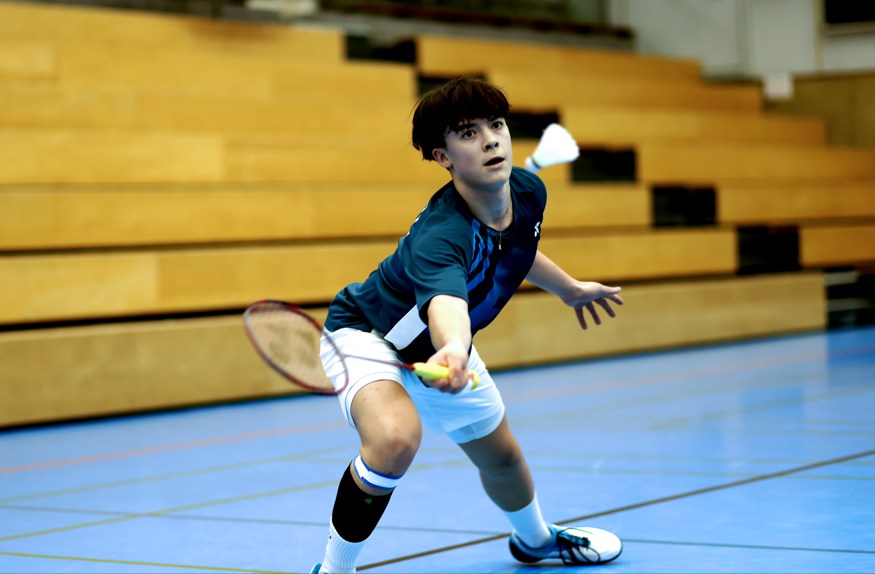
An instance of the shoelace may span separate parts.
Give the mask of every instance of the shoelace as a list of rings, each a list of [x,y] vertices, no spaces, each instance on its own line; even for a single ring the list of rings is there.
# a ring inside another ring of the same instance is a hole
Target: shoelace
[[[557,532],[556,540],[560,556],[564,564],[569,565],[579,564],[600,561],[600,554],[590,546],[590,540],[586,537],[574,535],[566,529]],[[596,555],[596,560],[590,560],[586,555],[581,552],[575,555],[574,549],[587,549]]]

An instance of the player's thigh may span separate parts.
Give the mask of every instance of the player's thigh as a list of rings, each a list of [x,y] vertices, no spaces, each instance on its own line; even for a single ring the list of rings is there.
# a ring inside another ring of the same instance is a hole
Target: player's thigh
[[[420,445],[422,434],[422,426],[416,407],[403,387],[395,381],[381,380],[367,384],[356,393],[351,405],[351,414],[362,443],[363,456],[368,464],[376,467],[382,472],[399,475],[406,471]]]

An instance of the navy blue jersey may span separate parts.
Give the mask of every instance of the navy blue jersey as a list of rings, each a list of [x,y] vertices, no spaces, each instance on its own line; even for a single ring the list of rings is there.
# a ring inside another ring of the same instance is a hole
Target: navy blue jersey
[[[537,253],[541,224],[546,203],[546,189],[540,178],[524,169],[513,168],[510,180],[511,199],[513,203],[513,223],[500,233],[488,227],[475,218],[451,182],[435,193],[391,255],[381,262],[365,281],[351,284],[339,292],[331,304],[325,326],[328,331],[349,327],[367,331],[376,330],[398,349],[403,359],[408,362],[425,361],[435,352],[427,326],[427,307],[432,298],[440,293],[467,300],[473,334],[491,323],[525,279]]]

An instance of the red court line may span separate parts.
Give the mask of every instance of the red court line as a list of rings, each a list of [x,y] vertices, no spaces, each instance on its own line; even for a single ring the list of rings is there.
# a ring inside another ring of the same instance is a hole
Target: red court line
[[[190,449],[220,445],[279,436],[321,431],[345,427],[345,420],[319,423],[220,436],[183,442],[166,444],[112,452],[38,462],[18,466],[0,467],[0,475],[39,470],[51,469],[134,457]]]

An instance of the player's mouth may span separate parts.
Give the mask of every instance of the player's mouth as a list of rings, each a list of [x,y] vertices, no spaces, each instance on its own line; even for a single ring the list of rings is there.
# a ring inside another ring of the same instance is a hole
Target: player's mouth
[[[500,165],[504,163],[505,159],[505,158],[497,156],[490,159],[484,163],[484,166],[488,167],[492,167]]]

